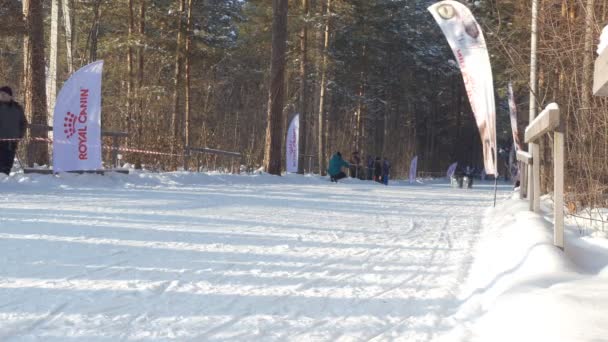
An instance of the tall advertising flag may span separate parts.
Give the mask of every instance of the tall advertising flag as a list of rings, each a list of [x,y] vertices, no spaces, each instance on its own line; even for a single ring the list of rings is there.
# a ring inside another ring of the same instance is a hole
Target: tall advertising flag
[[[510,112],[510,119],[512,131],[513,143],[513,148],[509,156],[509,169],[511,176],[514,181],[517,181],[519,174],[519,163],[516,162],[516,152],[523,149],[519,138],[517,118],[517,109],[514,97],[514,94],[512,86],[512,82],[509,82],[508,87],[508,100]]]
[[[517,109],[514,97],[514,94],[512,86],[512,82],[509,82],[508,87],[508,100],[510,112],[510,119],[512,131],[513,140],[516,150],[522,150],[521,141],[520,143],[519,136],[517,118]]]
[[[455,173],[458,164],[459,163],[455,162],[449,166],[447,172],[446,171],[447,178],[451,178]]]
[[[483,34],[480,27],[468,8],[459,2],[451,0],[445,0],[434,4],[428,8],[443,32],[458,62],[460,68],[471,107],[476,119],[482,141],[485,169],[487,174],[496,174],[497,155],[496,142],[496,116],[492,72],[487,48]]]
[[[286,148],[286,168],[287,172],[294,173],[298,172],[299,142],[299,114],[296,114],[293,118],[289,126],[287,135]]]
[[[414,184],[416,180],[417,166],[417,162],[418,158],[416,155],[411,161],[410,167],[409,178],[409,184]]]
[[[53,172],[59,172],[79,170],[98,170],[102,167],[101,156],[101,85],[103,66],[103,61],[97,61],[86,66],[77,71],[66,81],[57,98],[54,111],[53,136]]]

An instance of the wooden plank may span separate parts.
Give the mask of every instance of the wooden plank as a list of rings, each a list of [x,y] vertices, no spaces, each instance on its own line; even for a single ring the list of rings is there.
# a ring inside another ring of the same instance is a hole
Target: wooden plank
[[[532,164],[533,162],[533,160],[532,156],[529,152],[521,151],[517,151],[517,155],[516,153],[517,160],[526,164]]]
[[[598,57],[595,62],[594,74],[593,89],[593,94],[596,96],[608,96],[608,49],[605,49]]]
[[[533,186],[533,196],[531,197],[532,203],[532,208],[535,213],[540,213],[540,199],[541,195],[540,182],[540,162],[535,162],[532,166],[532,170],[533,170],[531,179]],[[540,159],[540,144],[530,144],[532,151],[532,156],[536,159]]]
[[[554,136],[554,245],[564,250],[564,171],[564,133],[555,131]]]
[[[36,128],[37,129],[46,129],[47,131],[51,131],[53,130],[52,126],[51,126],[44,124],[29,123],[28,125],[28,129]]]
[[[534,211],[534,195],[533,174],[533,166],[532,164],[528,164],[527,169],[527,192],[528,196],[527,196],[529,204],[529,209],[530,211]],[[531,148],[531,146],[528,147]]]
[[[525,142],[528,143],[533,142],[547,133],[553,130],[559,126],[559,109],[557,105],[553,106],[550,105],[535,119],[530,123],[525,132]]]
[[[220,155],[225,155],[235,157],[241,157],[241,154],[237,152],[232,152],[213,149],[208,148],[204,148],[186,147],[185,149],[187,154],[188,152],[186,151],[192,151],[196,152],[213,154]]]
[[[126,132],[123,132],[107,131],[102,130],[101,135],[107,137],[120,137],[125,138],[129,136],[130,135]]]
[[[528,171],[528,165],[522,162],[519,162],[520,180],[520,199],[523,199],[527,197]]]

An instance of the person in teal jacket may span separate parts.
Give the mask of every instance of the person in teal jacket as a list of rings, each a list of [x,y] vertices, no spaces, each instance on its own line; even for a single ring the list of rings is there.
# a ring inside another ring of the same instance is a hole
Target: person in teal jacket
[[[332,157],[329,162],[328,173],[332,182],[336,182],[341,179],[346,177],[346,174],[342,171],[342,167],[349,167],[350,164],[343,160],[342,156],[340,152],[336,152]]]

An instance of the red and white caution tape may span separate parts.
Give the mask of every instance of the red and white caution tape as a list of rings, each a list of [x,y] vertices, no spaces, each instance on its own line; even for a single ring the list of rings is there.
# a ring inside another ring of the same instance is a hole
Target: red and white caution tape
[[[142,154],[162,156],[172,156],[181,157],[184,155],[179,154],[147,150],[131,148],[106,146],[104,144],[103,149],[108,150],[114,150],[122,152],[138,153]],[[10,142],[31,141],[52,143],[54,141],[50,138],[34,137],[28,138],[12,138],[0,139],[0,142]]]
[[[103,146],[104,149],[109,150],[116,150],[121,152],[125,152],[138,153],[151,155],[172,156],[182,157],[184,155],[170,153],[147,150],[144,150],[131,148],[119,147],[117,148],[109,146]]]

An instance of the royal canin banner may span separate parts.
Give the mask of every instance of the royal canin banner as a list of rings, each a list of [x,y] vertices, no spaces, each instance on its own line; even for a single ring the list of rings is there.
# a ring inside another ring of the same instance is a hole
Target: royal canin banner
[[[464,5],[456,1],[446,0],[434,4],[428,8],[443,32],[455,56],[461,71],[469,101],[478,126],[483,146],[484,162],[486,173],[491,174],[496,174],[497,153],[496,144],[496,114],[492,73],[488,52],[482,30],[468,8]]]
[[[293,118],[289,126],[287,135],[286,144],[286,168],[287,172],[294,173],[298,172],[299,142],[299,114],[296,114]]]
[[[60,172],[80,170],[97,170],[102,167],[101,156],[101,85],[103,65],[103,61],[97,61],[86,66],[77,71],[66,81],[57,98],[54,112],[53,135],[53,172]]]
[[[416,180],[417,168],[417,162],[418,158],[416,155],[411,161],[410,167],[409,178],[409,184],[414,184]]]
[[[513,140],[516,150],[522,150],[522,146],[519,137],[517,118],[517,109],[514,97],[514,94],[511,81],[508,85],[508,100],[510,112],[510,119],[512,131]]]

